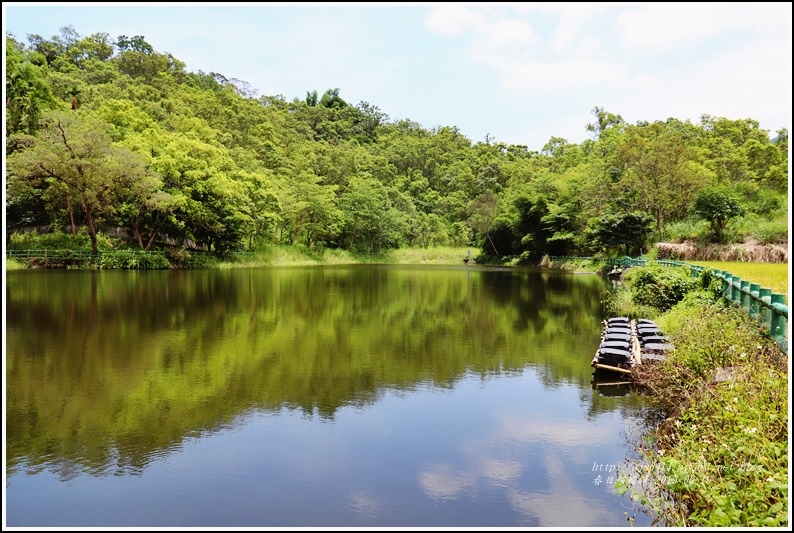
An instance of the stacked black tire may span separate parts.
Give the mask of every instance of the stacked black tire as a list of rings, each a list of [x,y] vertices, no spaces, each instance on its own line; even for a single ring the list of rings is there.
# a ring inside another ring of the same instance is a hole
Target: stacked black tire
[[[636,331],[640,346],[642,359],[663,360],[667,351],[668,352],[673,348],[669,341],[668,337],[664,336],[662,332],[659,328],[653,321],[646,319],[638,319],[636,322]]]
[[[633,333],[630,319],[623,317],[615,317],[606,319],[601,342],[594,358],[594,363],[625,369],[631,369],[634,363],[632,356]]]

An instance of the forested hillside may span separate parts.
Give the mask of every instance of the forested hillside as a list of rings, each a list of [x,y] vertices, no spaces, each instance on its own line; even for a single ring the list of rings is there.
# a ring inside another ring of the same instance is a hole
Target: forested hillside
[[[25,228],[48,226],[88,232],[96,252],[97,237],[112,228],[127,228],[128,245],[149,251],[173,243],[191,243],[222,255],[234,249],[258,250],[275,243],[375,252],[397,247],[441,245],[472,246],[496,260],[510,257],[528,263],[547,255],[633,254],[656,242],[778,242],[787,240],[788,131],[767,132],[752,118],[736,120],[704,115],[698,124],[676,119],[628,124],[619,114],[594,106],[592,124],[583,124],[591,138],[578,145],[552,135],[540,153],[492,139],[474,143],[453,126],[428,129],[413,121],[393,120],[373,102],[346,103],[339,89],[307,88],[305,100],[260,95],[245,82],[216,73],[189,72],[179,59],[154,50],[142,36],[79,35],[70,25],[51,38],[6,36],[6,237]]]

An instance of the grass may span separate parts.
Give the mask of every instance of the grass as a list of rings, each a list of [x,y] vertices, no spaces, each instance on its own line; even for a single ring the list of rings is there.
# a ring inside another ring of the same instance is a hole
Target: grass
[[[15,270],[20,270],[28,268],[26,265],[12,258],[6,258],[5,269],[6,271]]]
[[[654,319],[676,347],[663,362],[642,365],[634,370],[635,378],[645,385],[664,414],[662,418],[649,420],[648,432],[640,449],[644,463],[635,462],[621,478],[618,493],[630,492],[632,497],[651,510],[659,524],[673,527],[758,526],[785,527],[789,524],[788,453],[788,358],[748,314],[725,301],[714,285],[689,291],[680,302]],[[628,287],[617,293],[631,293],[633,286],[629,277]]]
[[[688,261],[692,264],[729,272],[733,275],[749,281],[753,283],[759,283],[761,287],[769,288],[775,293],[786,295],[786,302],[788,302],[789,286],[789,265],[786,263],[759,263],[737,262],[702,261]]]
[[[256,267],[267,266],[295,266],[387,263],[392,264],[433,264],[462,265],[470,249],[465,247],[447,247],[405,248],[372,254],[351,252],[346,250],[332,249],[311,249],[299,246],[286,246],[274,245],[266,249],[248,254],[235,256],[232,260],[223,261],[217,267],[222,268]],[[473,250],[472,257],[476,256],[477,250]]]

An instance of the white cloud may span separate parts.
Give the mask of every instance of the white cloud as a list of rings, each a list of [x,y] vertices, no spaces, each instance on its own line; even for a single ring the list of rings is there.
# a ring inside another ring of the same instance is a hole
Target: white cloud
[[[629,45],[663,49],[689,47],[707,38],[743,30],[751,30],[763,32],[785,31],[787,24],[790,32],[791,16],[791,5],[781,3],[777,6],[766,4],[762,10],[757,3],[726,3],[650,3],[628,9],[618,16],[618,27],[621,33],[621,38]]]
[[[584,130],[592,108],[597,105],[624,117],[629,122],[674,119],[697,121],[703,113],[730,119],[752,118],[771,131],[791,126],[791,4],[705,3],[524,3],[507,6],[457,6],[449,9],[449,23],[473,63],[492,72],[490,102],[511,102],[510,120],[505,115],[508,104],[501,104],[488,130],[503,139],[536,149],[553,136],[579,143],[587,137]],[[440,32],[438,25],[428,24],[426,28]],[[446,11],[432,10],[430,19]]]
[[[425,20],[425,27],[430,30],[449,36],[459,35],[467,31],[476,30],[485,26],[486,22],[485,16],[472,10],[468,7],[460,5],[443,6],[433,7],[429,12]]]
[[[523,57],[529,50],[529,46],[538,42],[538,38],[534,34],[532,28],[527,21],[516,19],[500,19],[490,24],[480,32],[480,35],[472,47],[474,56],[485,54],[490,51],[496,54],[505,54],[511,57]]]
[[[496,61],[491,63],[502,76],[502,87],[515,91],[523,91],[534,90],[547,92],[563,89],[574,86],[578,87],[612,85],[621,84],[628,74],[624,67],[605,60],[596,60],[580,58],[572,58],[553,63],[533,62],[518,62]]]
[[[458,471],[450,465],[446,464],[437,464],[418,474],[418,482],[428,497],[436,499],[453,499],[466,489],[476,483],[478,477],[474,473]]]
[[[481,467],[483,476],[496,486],[508,486],[518,481],[523,471],[522,463],[514,460],[499,459],[487,457],[483,459],[483,463]]]
[[[626,89],[620,92],[619,99],[613,100],[614,112],[619,113],[629,122],[663,120],[671,117],[697,122],[703,113],[733,120],[749,118],[759,121],[760,126],[773,134],[782,127],[791,127],[791,54],[790,41],[787,49],[782,36],[770,35],[762,41],[758,41],[741,49],[721,53],[708,61],[654,72],[638,73]],[[772,54],[769,50],[780,50],[782,54]]]

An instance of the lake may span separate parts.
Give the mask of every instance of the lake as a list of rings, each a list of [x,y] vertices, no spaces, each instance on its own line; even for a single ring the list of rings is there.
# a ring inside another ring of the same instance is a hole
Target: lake
[[[651,525],[651,519],[628,497],[615,493],[615,474],[630,456],[649,410],[647,398],[628,387],[595,378],[590,362],[600,342],[603,292],[610,289],[604,278],[538,269],[461,266],[356,265],[184,271],[12,271],[6,273],[6,522],[11,527],[620,527]]]

